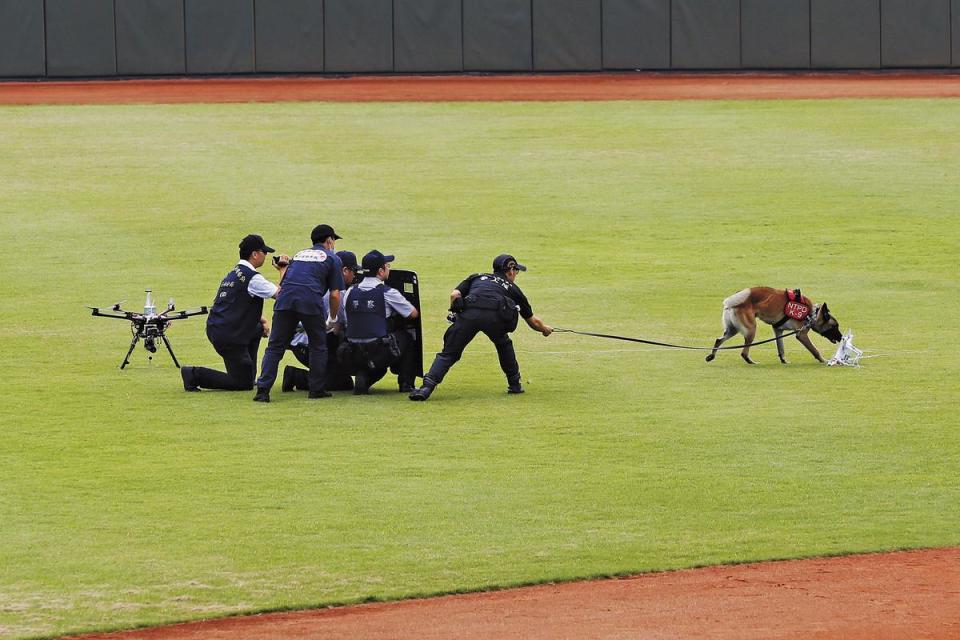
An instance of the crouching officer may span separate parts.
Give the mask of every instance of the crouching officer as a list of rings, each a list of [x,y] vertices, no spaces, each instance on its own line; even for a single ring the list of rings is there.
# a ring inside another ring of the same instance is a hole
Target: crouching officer
[[[399,391],[407,393],[413,391],[417,365],[415,359],[414,338],[403,325],[403,319],[415,319],[419,315],[417,309],[405,299],[400,292],[386,285],[394,256],[375,250],[364,255],[362,262],[364,279],[347,291],[344,300],[347,324],[346,329],[347,341],[340,351],[341,360],[350,364],[355,374],[354,395],[369,394],[369,387],[381,379],[391,365],[397,367]]]
[[[512,342],[508,334],[515,330],[519,316],[533,329],[548,337],[554,330],[534,314],[526,297],[515,282],[518,273],[527,269],[511,255],[501,254],[493,260],[493,274],[474,274],[459,284],[450,294],[451,310],[454,314],[454,322],[445,332],[443,348],[424,377],[422,386],[409,395],[410,400],[421,401],[428,399],[436,386],[440,384],[451,367],[460,359],[465,348],[479,332],[483,333],[495,344],[501,368],[507,379],[509,394],[523,393],[520,372]]]
[[[279,363],[296,331],[297,324],[301,323],[309,339],[309,398],[331,397],[325,389],[325,379],[327,355],[326,329],[335,323],[340,304],[340,290],[344,288],[340,259],[333,253],[336,240],[340,238],[329,225],[321,224],[314,228],[311,234],[312,246],[294,255],[285,273],[274,308],[273,330],[261,364],[261,373],[256,383],[258,389],[253,401],[270,402],[269,392],[276,379]],[[329,291],[329,309],[324,307],[323,296]]]
[[[353,380],[345,365],[339,361],[337,354],[340,344],[345,340],[343,330],[346,323],[343,305],[342,303],[336,325],[327,331],[327,350],[326,391],[348,391],[354,388]],[[308,371],[294,366],[285,366],[282,379],[282,391],[309,390]],[[302,365],[309,366],[309,340],[303,328],[299,326],[288,348]],[[355,254],[349,251],[339,251],[335,254],[341,259],[344,286],[351,287],[360,269]],[[324,307],[329,310],[329,291],[324,297]],[[341,291],[341,302],[345,292]]]
[[[239,245],[240,262],[222,280],[208,316],[206,330],[208,338],[225,363],[226,373],[203,367],[185,366],[180,370],[185,391],[198,391],[202,388],[229,390],[249,390],[253,388],[256,374],[256,360],[261,338],[267,337],[269,330],[266,320],[262,315],[263,299],[276,297],[279,288],[267,280],[257,270],[265,261],[267,254],[275,251],[258,235],[252,234],[243,238]],[[279,263],[273,265],[283,274],[286,268],[287,256],[281,256]]]

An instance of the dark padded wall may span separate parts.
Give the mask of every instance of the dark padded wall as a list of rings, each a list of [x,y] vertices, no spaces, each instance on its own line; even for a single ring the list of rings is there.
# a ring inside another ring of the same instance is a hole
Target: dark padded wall
[[[672,56],[672,67],[680,69],[715,69],[736,68],[740,67],[740,29],[739,0],[673,0],[671,32]]]
[[[960,66],[960,0],[953,0],[952,7],[952,58],[954,66]]]
[[[254,29],[253,0],[185,0],[186,65],[188,73],[208,74],[250,72],[255,71],[254,56]]]
[[[48,76],[108,76],[116,74],[116,53],[114,23],[114,0],[46,0],[47,70]]]
[[[880,9],[879,0],[811,0],[811,62],[814,67],[827,68],[873,68],[880,66]]]
[[[883,0],[881,20],[881,61],[883,66],[902,67],[933,66],[949,66],[951,57],[950,0]]]
[[[462,20],[460,0],[394,0],[394,58],[396,71],[463,71],[462,51]]]
[[[809,0],[741,0],[741,41],[742,63],[743,67],[764,68],[805,68],[810,66],[810,21]]]
[[[184,11],[183,0],[117,0],[116,5],[117,72],[122,75],[153,74],[182,74],[186,72],[184,43]]]
[[[533,0],[533,61],[535,70],[594,70],[602,68],[601,0]]]
[[[332,72],[372,72],[393,70],[393,0],[325,0],[325,69]]]
[[[670,0],[603,0],[602,44],[603,64],[604,69],[666,69],[670,67]]]
[[[465,70],[523,71],[532,69],[532,24],[530,0],[463,0],[463,61]]]
[[[259,72],[322,72],[324,68],[324,0],[258,0],[255,5],[256,67]]]
[[[46,72],[43,4],[34,0],[0,0],[0,76],[43,76]]]

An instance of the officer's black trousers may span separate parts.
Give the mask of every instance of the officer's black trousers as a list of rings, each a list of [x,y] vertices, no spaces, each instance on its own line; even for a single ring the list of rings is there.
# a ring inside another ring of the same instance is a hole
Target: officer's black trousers
[[[506,327],[496,311],[471,309],[460,313],[455,322],[445,331],[443,350],[438,354],[429,370],[424,377],[425,383],[439,384],[453,365],[460,359],[465,348],[478,333],[484,333],[493,343],[497,350],[500,366],[509,381],[519,380],[520,372],[513,345]]]
[[[329,391],[344,390],[352,390],[354,386],[353,380],[343,364],[337,359],[337,352],[341,339],[339,335],[332,332],[327,332],[327,350],[328,356],[327,360],[326,381],[325,389]],[[289,348],[299,362],[305,366],[309,367],[309,345],[298,345]],[[308,371],[297,368],[296,373],[295,384],[298,389],[305,390],[309,388]]]
[[[310,391],[325,391],[325,377],[327,360],[326,319],[320,315],[301,314],[294,310],[275,310],[270,338],[261,365],[261,374],[256,383],[257,387],[268,390],[272,387],[276,379],[279,364],[296,330],[298,322],[304,326],[309,342],[309,372],[308,377]]]
[[[401,389],[414,387],[416,377],[417,353],[414,348],[417,344],[407,331],[402,329],[392,332],[400,351],[400,357],[392,360],[389,365],[372,368],[366,368],[362,370],[367,387],[371,386],[384,377],[389,369],[393,369],[397,374],[398,385]],[[377,348],[389,349],[385,345]]]
[[[261,338],[259,334],[247,344],[227,343],[217,340],[215,336],[207,335],[217,352],[223,359],[226,369],[226,373],[204,367],[194,367],[193,383],[202,388],[228,390],[249,390],[253,388],[256,371],[256,360]]]

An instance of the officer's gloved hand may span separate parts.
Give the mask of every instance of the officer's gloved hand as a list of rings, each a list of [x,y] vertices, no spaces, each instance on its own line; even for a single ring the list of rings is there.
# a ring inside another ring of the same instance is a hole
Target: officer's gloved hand
[[[452,300],[449,311],[455,314],[464,311],[465,307],[464,304],[464,300],[462,297],[458,297]]]
[[[336,317],[332,316],[328,316],[326,323],[326,328],[327,332],[332,331],[337,327],[337,321]]]

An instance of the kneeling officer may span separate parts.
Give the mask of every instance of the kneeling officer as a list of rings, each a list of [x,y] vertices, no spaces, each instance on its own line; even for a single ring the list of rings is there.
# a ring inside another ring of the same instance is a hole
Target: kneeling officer
[[[526,297],[515,282],[518,273],[527,269],[511,255],[502,253],[493,260],[493,274],[474,274],[459,284],[450,294],[451,311],[455,313],[453,324],[446,330],[442,352],[438,353],[430,369],[423,378],[423,385],[409,396],[410,400],[421,401],[428,399],[436,386],[440,384],[451,367],[460,359],[465,348],[479,332],[483,333],[495,344],[501,368],[506,376],[509,394],[523,393],[520,372],[512,342],[508,334],[516,329],[519,315],[533,329],[548,337],[554,330],[534,314]]]
[[[385,375],[389,366],[397,366],[399,391],[407,393],[413,391],[416,372],[414,338],[403,325],[403,319],[415,319],[419,315],[417,309],[398,291],[386,285],[394,256],[375,250],[364,255],[362,262],[364,279],[349,289],[344,297],[347,325],[346,330],[347,342],[342,346],[340,356],[356,374],[353,394],[360,395],[368,393],[371,386]]]

